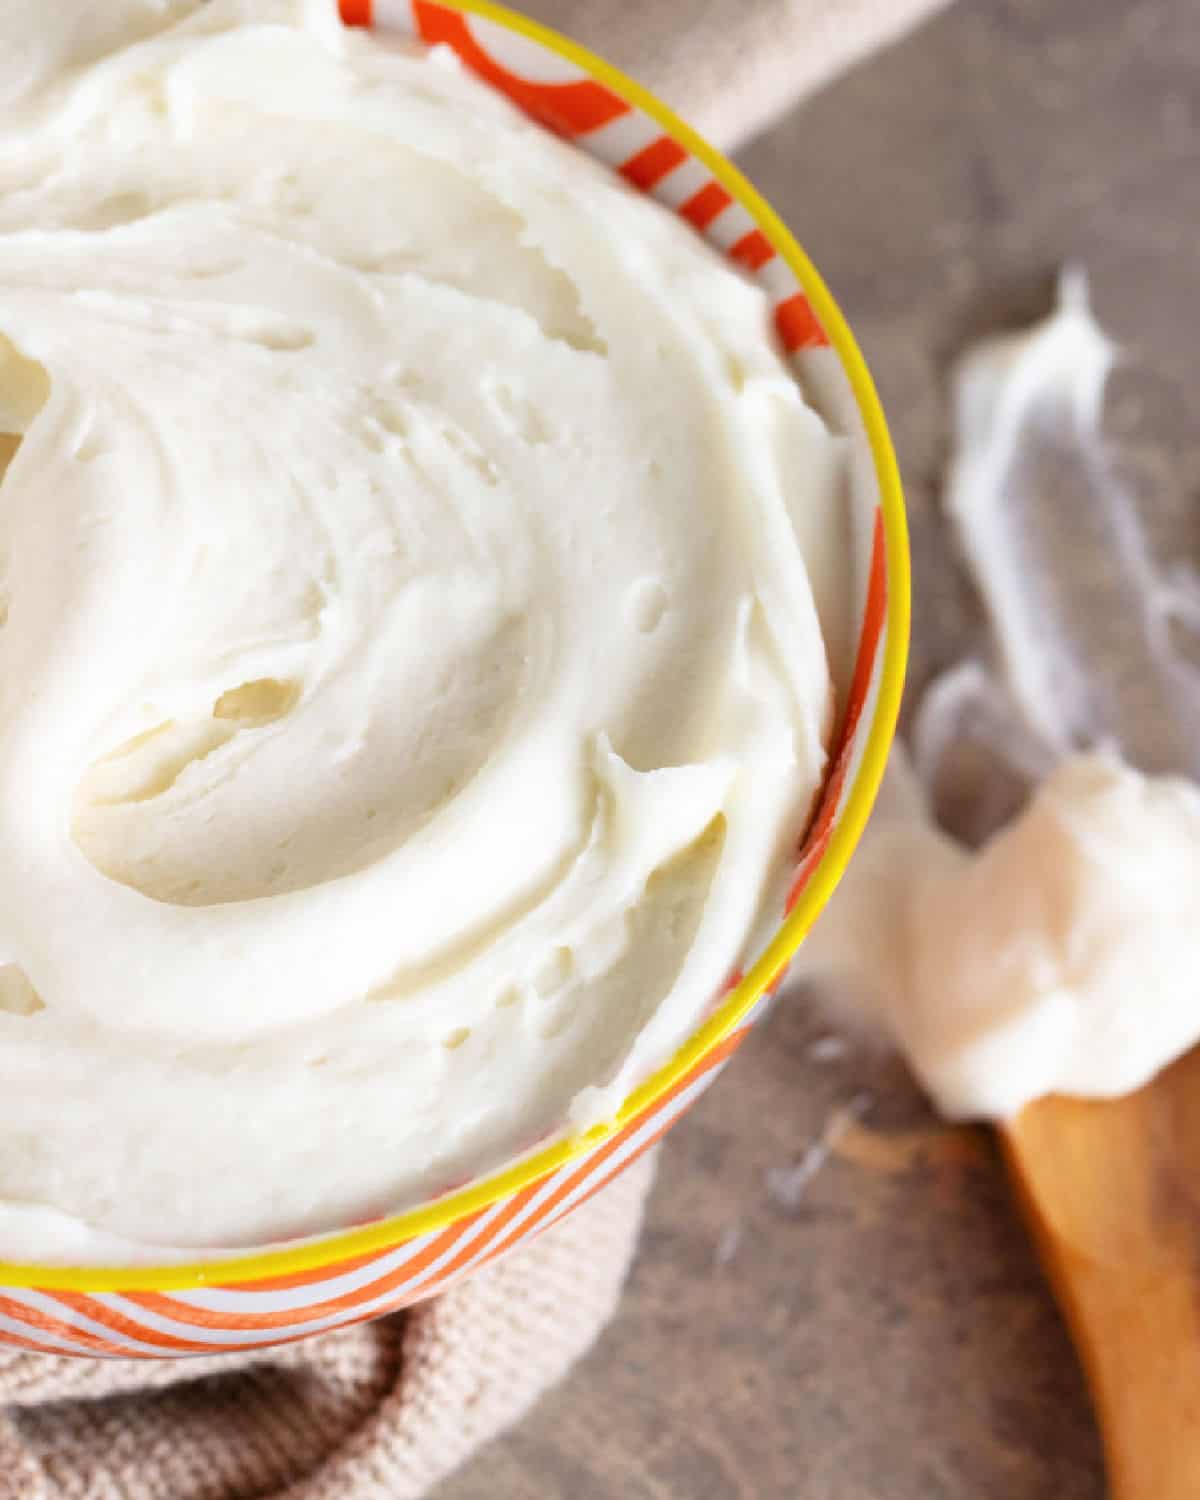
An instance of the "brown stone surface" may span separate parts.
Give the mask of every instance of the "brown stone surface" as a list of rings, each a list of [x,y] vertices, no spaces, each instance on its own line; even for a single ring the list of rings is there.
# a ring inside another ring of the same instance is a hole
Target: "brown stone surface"
[[[792,995],[669,1140],[643,1246],[620,1316],[590,1358],[527,1422],[444,1488],[438,1500],[721,1500],[1099,1500],[1103,1486],[1097,1445],[1073,1355],[1018,1227],[988,1135],[937,1126],[898,1066],[857,1043],[841,1060],[818,1062],[809,1049],[833,1028]],[[936,518],[937,481],[945,450],[945,363],[972,333],[1044,310],[1053,269],[1066,256],[1087,261],[1101,316],[1135,358],[1114,384],[1108,418],[1150,506],[1173,521],[1173,545],[1200,552],[1200,401],[1195,380],[1200,274],[1200,29],[1193,0],[961,0],[949,14],[824,93],[744,154],[744,166],[790,221],[827,274],[872,361],[895,433],[912,512],[917,581],[913,684],[961,653],[977,628],[972,598]],[[797,1162],[838,1109],[865,1092],[872,1103],[790,1209],[768,1192],[767,1172]]]

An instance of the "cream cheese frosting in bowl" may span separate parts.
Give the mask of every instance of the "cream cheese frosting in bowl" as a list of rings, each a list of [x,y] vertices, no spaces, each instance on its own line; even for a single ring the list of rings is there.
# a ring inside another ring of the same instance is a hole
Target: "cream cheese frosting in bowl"
[[[345,28],[330,0],[142,2],[12,11],[0,85],[0,1260],[63,1266],[173,1264],[321,1234],[418,1207],[550,1144],[608,1130],[636,1089],[664,1073],[778,928],[802,843],[831,770],[851,782],[846,699],[869,722],[883,668],[854,651],[869,579],[856,577],[852,509],[877,480],[858,412],[839,426],[814,364],[809,398],[787,363],[765,287],[719,258],[689,226],[526,117],[451,54]],[[816,862],[837,830],[827,795]],[[869,803],[879,742],[856,794]]]

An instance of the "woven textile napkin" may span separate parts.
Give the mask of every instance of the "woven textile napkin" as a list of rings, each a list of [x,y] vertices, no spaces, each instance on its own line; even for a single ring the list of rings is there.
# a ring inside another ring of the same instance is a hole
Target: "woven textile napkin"
[[[643,1159],[577,1213],[519,1252],[428,1304],[386,1319],[269,1351],[157,1363],[61,1359],[0,1349],[0,1500],[414,1500],[522,1414],[587,1350],[614,1311],[636,1242],[654,1164]],[[732,150],[801,96],[938,8],[945,0],[527,0],[526,12],[595,48],[655,90],[719,146]]]
[[[379,1321],[258,1353],[162,1361],[79,1360],[0,1350],[0,1396],[9,1404],[0,1420],[0,1500],[411,1500],[415,1500],[492,1436],[517,1420],[584,1353],[613,1313],[634,1250],[654,1161],[643,1157],[589,1203],[516,1255],[503,1259],[432,1302]]]
[[[722,150],[731,151],[775,121],[792,104],[945,6],[948,0],[506,0],[510,4],[593,49],[651,89]]]

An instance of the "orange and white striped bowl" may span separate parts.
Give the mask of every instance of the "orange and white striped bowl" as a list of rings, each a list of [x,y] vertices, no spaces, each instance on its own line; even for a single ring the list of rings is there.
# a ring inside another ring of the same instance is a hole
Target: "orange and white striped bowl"
[[[858,626],[831,766],[815,819],[797,856],[796,874],[778,928],[672,1062],[627,1100],[615,1123],[535,1151],[505,1169],[398,1216],[250,1255],[190,1265],[82,1268],[0,1265],[0,1344],[59,1354],[159,1358],[272,1345],[381,1315],[439,1292],[563,1218],[653,1144],[718,1075],[769,1000],[797,947],[838,880],[866,820],[881,777],[900,701],[908,627],[908,552],[901,493],[892,450],[869,375],[837,307],[804,253],[765,202],[730,164],[639,85],[570,41],[484,0],[340,0],[345,24],[376,27],[452,48],[466,64],[535,118],[677,213],[766,288],[780,335],[811,398],[857,448],[851,567]]]

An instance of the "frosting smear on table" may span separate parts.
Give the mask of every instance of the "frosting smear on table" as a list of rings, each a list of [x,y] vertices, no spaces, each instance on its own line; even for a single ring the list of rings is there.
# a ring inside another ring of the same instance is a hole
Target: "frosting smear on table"
[[[1083,276],[1068,270],[1055,314],[1027,332],[986,342],[967,353],[955,376],[956,440],[946,502],[993,628],[999,672],[966,660],[933,682],[913,719],[915,774],[898,746],[879,803],[845,879],[801,951],[798,970],[833,983],[883,1024],[943,1112],[958,1117],[1006,1118],[1047,1093],[1108,1097],[1135,1090],[1200,1040],[1200,789],[1190,777],[1200,758],[1200,671],[1179,649],[1172,628],[1200,626],[1200,589],[1190,571],[1155,564],[1134,501],[1100,438],[1101,401],[1115,350],[1091,314]],[[932,803],[947,803],[954,756],[972,744],[990,757],[958,793],[961,841],[938,826]],[[994,816],[1016,782],[1028,800],[1011,820]],[[1057,529],[1061,544],[1057,559],[1035,547]]]

